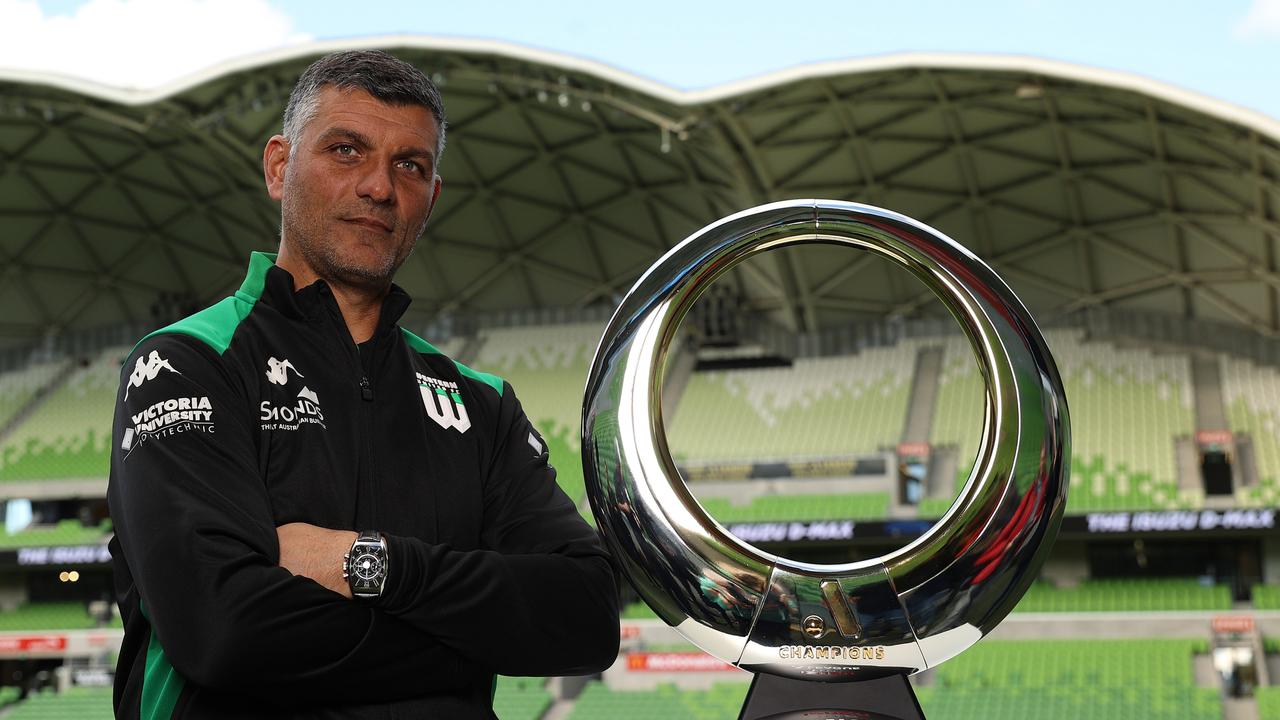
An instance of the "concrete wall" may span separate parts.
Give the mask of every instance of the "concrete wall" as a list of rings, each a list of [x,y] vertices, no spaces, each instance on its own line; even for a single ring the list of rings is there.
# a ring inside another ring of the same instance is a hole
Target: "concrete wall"
[[[1087,560],[1086,544],[1081,541],[1063,541],[1059,540],[1054,546],[1051,554],[1042,568],[1042,577],[1053,582],[1058,587],[1072,587],[1077,585],[1088,577],[1089,571]]]

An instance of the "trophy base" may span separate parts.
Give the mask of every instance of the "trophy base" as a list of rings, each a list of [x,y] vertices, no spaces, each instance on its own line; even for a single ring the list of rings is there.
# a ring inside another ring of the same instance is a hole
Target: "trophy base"
[[[737,720],[813,720],[815,712],[833,720],[926,720],[906,675],[896,674],[862,681],[829,683],[793,679],[767,674],[756,674]]]

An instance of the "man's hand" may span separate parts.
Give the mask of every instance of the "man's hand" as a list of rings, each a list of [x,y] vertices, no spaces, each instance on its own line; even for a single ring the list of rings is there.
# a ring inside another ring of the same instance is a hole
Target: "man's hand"
[[[277,527],[280,551],[280,565],[295,575],[310,578],[326,588],[347,598],[352,598],[348,583],[342,574],[343,558],[359,535],[355,532],[326,529],[305,523],[297,522]]]

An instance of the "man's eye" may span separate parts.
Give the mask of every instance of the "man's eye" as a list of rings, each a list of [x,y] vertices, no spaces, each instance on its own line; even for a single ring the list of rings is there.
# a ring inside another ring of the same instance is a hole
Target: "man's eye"
[[[336,153],[342,156],[351,156],[356,153],[356,149],[353,145],[343,144],[335,147],[334,149]]]
[[[409,160],[404,160],[399,163],[402,168],[415,172],[421,171],[421,166],[417,162]]]

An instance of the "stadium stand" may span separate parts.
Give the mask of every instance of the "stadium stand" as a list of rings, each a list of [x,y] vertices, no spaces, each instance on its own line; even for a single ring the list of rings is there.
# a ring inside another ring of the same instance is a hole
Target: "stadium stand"
[[[97,628],[98,623],[90,616],[84,603],[78,602],[57,602],[55,603],[30,603],[19,606],[15,609],[0,613],[0,631],[57,629],[62,630]]]
[[[1072,588],[1056,588],[1045,582],[1036,582],[1014,609],[1029,612],[1132,612],[1206,610],[1230,610],[1232,606],[1231,590],[1226,585],[1203,585],[1194,579],[1169,578],[1165,579],[1119,579],[1087,580]]]
[[[1193,654],[1207,652],[1206,641],[1160,639],[1156,640],[1081,640],[983,641],[938,668],[934,684],[916,689],[922,706],[930,720],[1064,720],[1081,717],[1120,720],[1140,717],[1155,720],[1219,720],[1223,714],[1218,689],[1196,687],[1192,663]]]
[[[1184,355],[1155,355],[1148,350],[1120,349],[1106,343],[1084,343],[1080,333],[1057,331],[1046,335],[1063,377],[1072,413],[1073,453],[1071,511],[1199,506],[1203,495],[1183,495],[1178,492],[1173,437],[1193,435],[1195,428],[1189,359]]]
[[[1276,610],[1280,610],[1280,585],[1270,584],[1259,584],[1252,587],[1252,604],[1257,609]]]
[[[917,506],[917,513],[920,518],[941,518],[946,512],[954,501],[951,497],[945,498],[927,497],[921,499]],[[957,494],[959,489],[965,478],[960,476],[957,480]]]
[[[1259,687],[1255,691],[1259,720],[1280,720],[1280,686]]]
[[[1203,493],[1178,490],[1173,438],[1193,435],[1195,428],[1189,359],[1183,354],[1155,354],[1149,350],[1122,348],[1103,342],[1085,342],[1080,330],[1058,330],[1045,333],[1063,379],[1070,405],[1073,449],[1071,486],[1068,511],[1166,509],[1200,506]],[[946,341],[931,437],[933,445],[954,445],[958,448],[957,484],[966,479],[976,453],[983,400],[982,382],[967,342],[959,337]],[[945,511],[940,502],[929,506],[929,512]]]
[[[1087,612],[1149,612],[1158,611],[1229,610],[1233,607],[1230,589],[1223,585],[1204,586],[1193,579],[1170,578],[1150,580],[1087,580],[1072,588],[1059,590],[1046,582],[1038,582],[1033,585],[1016,607],[1014,611],[1029,612],[1076,613]],[[649,619],[657,617],[650,608],[641,601],[623,607],[623,619]],[[1257,602],[1259,589],[1255,588],[1255,607],[1263,608]],[[1276,592],[1271,601],[1280,601],[1280,592]]]
[[[919,688],[917,696],[928,718],[935,720],[1072,720],[1085,717],[1100,720],[1221,720],[1222,709],[1217,690],[1204,688],[1080,687],[1051,687],[957,688],[944,691],[933,688]]]
[[[649,606],[642,601],[627,604],[622,608],[621,615],[622,620],[655,619],[657,616]]]
[[[497,685],[494,700],[494,713],[504,720],[535,720],[540,719],[552,702],[552,695],[546,688],[546,678],[509,677],[501,676],[497,678]]]
[[[956,479],[957,491],[971,470],[979,442],[985,393],[983,382],[967,340],[962,337],[953,337],[943,343],[943,359],[938,381],[929,443],[936,446],[955,446],[958,458]],[[922,516],[940,515],[950,506],[951,499],[934,499],[938,507],[921,505],[920,512]]]
[[[129,351],[129,347],[112,347],[100,352],[82,367],[75,370],[26,420],[15,427],[0,443],[0,480],[26,480],[95,477],[106,477],[108,470],[108,451],[113,409],[122,361]]]
[[[1248,361],[1222,356],[1220,360],[1223,402],[1230,430],[1248,433],[1252,442],[1258,480],[1258,486],[1237,489],[1236,498],[1241,505],[1280,506],[1280,396],[1280,372],[1273,367],[1261,366]]]
[[[457,355],[464,350],[465,340],[460,337],[454,337],[446,340],[438,341],[431,339],[430,334],[415,333],[429,341],[431,345],[445,355],[455,360],[463,360]]]
[[[62,360],[42,363],[33,363],[23,368],[0,374],[0,429],[5,426],[67,368],[69,361]]]
[[[111,524],[108,519],[97,526],[85,526],[76,519],[63,520],[52,526],[32,526],[14,534],[0,533],[0,549],[9,549],[21,547],[88,544],[108,540],[107,536],[111,529]]]
[[[579,323],[575,324],[483,329],[479,335],[483,342],[472,366],[479,370],[496,374],[507,380],[516,390],[527,415],[547,441],[560,486],[574,501],[581,501],[585,495],[581,469],[579,432],[582,398],[591,359],[603,329],[599,323]]]
[[[6,720],[111,720],[113,713],[111,688],[78,688],[74,687],[60,692],[47,691],[30,696],[27,700],[14,704],[6,716]]]
[[[20,688],[11,686],[0,687],[0,712],[4,711],[11,705],[19,700],[21,692]]]
[[[880,450],[897,444],[906,414],[917,347],[911,342],[902,342],[892,347],[865,349],[855,356],[800,358],[790,367],[700,371],[691,376],[667,434],[674,455],[679,459],[724,460],[841,456]]]
[[[668,684],[659,685],[655,690],[613,690],[598,681],[592,681],[584,688],[567,720],[650,720],[654,718],[687,718],[691,720],[730,720],[737,717],[748,687],[745,682],[717,683],[707,690],[680,689]]]

